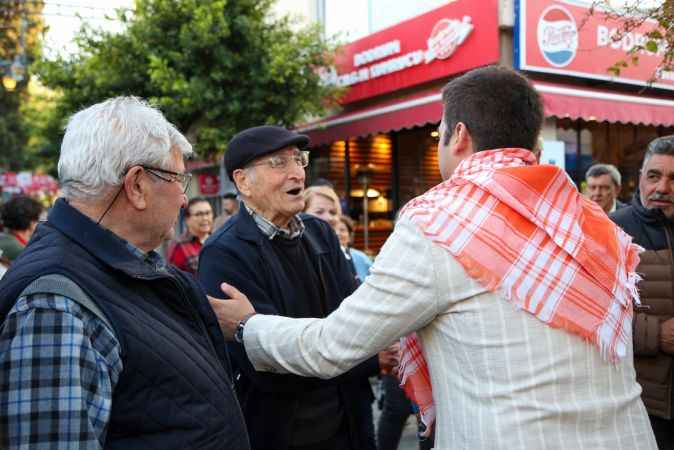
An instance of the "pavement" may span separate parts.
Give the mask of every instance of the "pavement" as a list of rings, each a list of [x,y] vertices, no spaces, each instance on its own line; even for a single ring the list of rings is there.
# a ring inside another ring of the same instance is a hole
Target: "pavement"
[[[410,416],[408,419],[402,435],[398,450],[418,450],[417,426],[417,422],[415,416]]]

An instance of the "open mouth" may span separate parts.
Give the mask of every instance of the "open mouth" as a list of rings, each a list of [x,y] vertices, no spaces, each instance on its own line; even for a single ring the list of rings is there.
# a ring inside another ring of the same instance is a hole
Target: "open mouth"
[[[295,196],[300,194],[302,190],[302,189],[298,187],[287,191],[288,194]]]

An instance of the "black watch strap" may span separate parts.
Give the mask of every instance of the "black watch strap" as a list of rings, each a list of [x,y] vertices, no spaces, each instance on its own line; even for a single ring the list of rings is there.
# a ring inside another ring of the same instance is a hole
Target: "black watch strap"
[[[253,313],[244,317],[238,324],[233,337],[235,342],[240,343],[238,344],[243,344],[243,335],[245,324],[255,313]]]

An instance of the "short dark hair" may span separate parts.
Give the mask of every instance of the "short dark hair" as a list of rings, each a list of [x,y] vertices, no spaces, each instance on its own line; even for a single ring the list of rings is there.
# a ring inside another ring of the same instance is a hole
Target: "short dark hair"
[[[339,220],[346,226],[349,233],[351,236],[354,232],[355,224],[352,218],[348,216],[344,215],[339,215]]]
[[[654,154],[663,155],[674,156],[674,135],[665,136],[659,137],[650,142],[645,153],[642,165],[642,168],[647,162]]]
[[[543,121],[543,108],[539,94],[524,76],[513,70],[502,66],[489,66],[473,70],[447,83],[442,92],[443,104],[443,116],[446,128],[445,138],[447,143],[457,123],[462,122],[467,128],[473,141],[475,151],[512,147],[523,148],[531,150],[535,148]]]
[[[237,200],[237,195],[236,193],[228,192],[224,194],[222,198],[224,199]]]
[[[184,212],[185,217],[189,217],[190,215],[190,208],[194,205],[198,203],[204,202],[209,204],[210,207],[210,202],[204,197],[199,196],[197,197],[191,198],[188,202],[185,208],[185,214]]]
[[[25,195],[19,195],[13,197],[0,207],[0,215],[3,226],[10,230],[16,230],[21,231],[29,229],[32,223],[38,221],[43,210],[43,206],[37,201]]]

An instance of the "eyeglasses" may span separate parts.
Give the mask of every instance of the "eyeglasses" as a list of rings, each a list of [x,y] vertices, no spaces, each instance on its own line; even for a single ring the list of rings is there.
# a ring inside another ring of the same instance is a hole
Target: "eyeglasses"
[[[177,182],[181,184],[184,193],[186,192],[189,186],[192,177],[192,173],[180,173],[158,168],[140,165],[144,170],[158,178],[166,182],[172,183]],[[171,175],[169,177],[163,176],[159,174]]]
[[[264,160],[254,163],[248,165],[249,167],[261,165],[268,165],[270,168],[282,170],[286,169],[291,159],[299,166],[303,168],[308,166],[309,160],[309,151],[300,151],[291,155],[276,155],[269,157]]]

